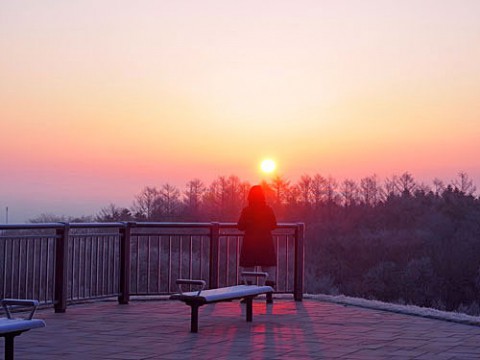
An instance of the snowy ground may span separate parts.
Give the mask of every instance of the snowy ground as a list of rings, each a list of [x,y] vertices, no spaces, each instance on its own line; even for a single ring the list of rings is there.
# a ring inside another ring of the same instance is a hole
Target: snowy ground
[[[350,297],[342,295],[307,294],[304,294],[304,298],[350,306],[386,311],[403,314],[441,320],[471,325],[480,326],[480,316],[473,316],[456,312],[450,312],[429,308],[421,307],[413,305],[406,305],[387,303],[379,301]],[[133,296],[132,300],[142,301],[161,300],[168,300],[169,296],[165,296]],[[280,298],[291,298],[291,294],[276,294],[273,296]],[[263,296],[259,296],[259,298],[263,298]]]
[[[394,304],[371,300],[350,297],[342,295],[335,296],[319,294],[315,295],[310,294],[306,294],[303,296],[307,299],[315,299],[322,301],[340,304],[348,306],[354,306],[380,310],[404,314],[429,318],[437,319],[459,323],[480,326],[480,317],[454,312],[449,312],[428,308],[418,307],[420,306]]]

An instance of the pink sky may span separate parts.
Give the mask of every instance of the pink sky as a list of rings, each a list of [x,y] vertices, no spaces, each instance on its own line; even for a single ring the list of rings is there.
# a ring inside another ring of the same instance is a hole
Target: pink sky
[[[331,175],[339,180],[377,174],[381,179],[408,171],[418,180],[429,183],[436,177],[449,182],[461,171],[467,172],[480,188],[479,144],[480,126],[480,1],[261,1],[65,1],[29,2],[2,0],[0,8],[0,223],[7,205],[10,212],[10,222],[22,222],[41,213],[92,215],[111,202],[128,207],[144,185],[159,186],[167,182],[182,188],[187,181],[197,177],[207,183],[217,176],[235,174],[253,183],[262,178],[257,165],[266,156],[277,160],[279,174],[295,182],[302,174]]]

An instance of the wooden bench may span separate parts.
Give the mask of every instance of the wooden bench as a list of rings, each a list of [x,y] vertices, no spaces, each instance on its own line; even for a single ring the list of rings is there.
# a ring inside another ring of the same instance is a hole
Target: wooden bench
[[[44,321],[37,319],[33,319],[34,313],[38,305],[38,301],[34,300],[6,299],[2,299],[0,303],[4,310],[7,317],[0,318],[0,337],[5,337],[5,360],[14,360],[14,338],[19,335],[31,329],[45,327]],[[12,315],[12,310],[19,308],[24,308],[27,307],[31,307],[29,315],[25,318],[14,318]]]
[[[260,294],[270,294],[274,291],[272,287],[264,285],[265,279],[261,285],[249,285],[245,279],[244,284],[214,289],[203,290],[207,283],[202,280],[178,279],[176,282],[179,287],[180,293],[171,295],[170,299],[175,300],[179,300],[191,307],[191,332],[198,333],[198,311],[199,307],[208,304],[226,301],[231,301],[237,299],[244,299],[246,306],[246,321],[250,323],[253,319],[253,299]],[[241,275],[245,278],[250,276],[261,277],[265,278],[269,275],[266,273],[250,272],[245,272]],[[181,285],[189,285],[200,286],[199,291],[183,292]]]

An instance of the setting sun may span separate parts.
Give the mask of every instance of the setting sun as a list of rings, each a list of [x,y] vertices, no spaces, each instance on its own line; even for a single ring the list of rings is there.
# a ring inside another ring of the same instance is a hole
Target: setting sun
[[[276,168],[276,163],[271,159],[266,159],[262,161],[261,166],[261,170],[265,173],[272,173]]]

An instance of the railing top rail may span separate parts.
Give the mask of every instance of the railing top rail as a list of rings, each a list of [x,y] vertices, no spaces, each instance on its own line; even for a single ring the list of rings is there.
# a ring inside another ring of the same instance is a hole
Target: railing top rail
[[[200,222],[196,223],[180,222],[133,222],[134,226],[141,227],[153,227],[176,228],[180,227],[183,228],[210,228],[213,224],[217,224],[221,228],[237,228],[237,223],[233,222]],[[292,228],[297,226],[301,223],[279,223],[276,228]]]
[[[237,227],[237,224],[233,222],[167,222],[107,222],[103,223],[99,222],[89,223],[67,223],[59,222],[57,223],[48,223],[0,224],[0,230],[12,230],[35,229],[59,229],[67,227],[74,228],[122,228],[127,226],[147,228],[210,228],[213,224],[217,224],[221,228],[227,228],[232,229]],[[295,228],[303,223],[279,223],[276,228],[282,229]]]
[[[65,223],[25,223],[23,224],[17,223],[13,224],[0,224],[0,229],[3,230],[13,230],[34,229],[54,229],[63,228],[65,227]]]
[[[303,223],[283,222],[277,224],[277,228],[283,229],[290,228],[294,228],[298,226],[303,224]],[[225,222],[227,223],[219,223],[219,226],[222,228],[237,228],[237,223],[229,222]]]
[[[122,228],[126,226],[126,222],[101,222],[103,223],[97,222],[89,222],[87,223],[65,223],[71,228]]]
[[[174,228],[208,228],[212,226],[212,222],[133,222],[132,225],[136,227],[147,227],[145,228],[151,227]]]

